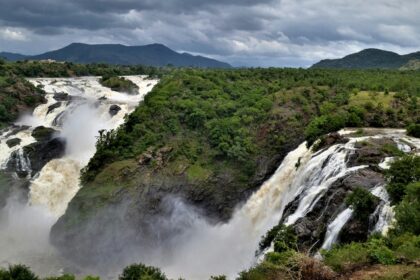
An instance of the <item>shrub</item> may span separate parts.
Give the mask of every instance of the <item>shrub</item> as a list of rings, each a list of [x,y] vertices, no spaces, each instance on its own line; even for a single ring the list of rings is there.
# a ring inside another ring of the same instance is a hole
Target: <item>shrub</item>
[[[166,276],[157,268],[145,265],[140,263],[141,264],[133,264],[125,268],[124,269],[122,275],[118,276],[120,280],[167,280]]]
[[[360,187],[357,187],[347,196],[345,201],[348,206],[354,210],[354,214],[356,218],[360,220],[364,220],[368,219],[369,215],[374,211],[378,201],[378,198],[373,195],[365,189]]]
[[[414,137],[420,138],[420,124],[412,124],[407,127],[407,134]]]
[[[225,275],[221,275],[219,276],[212,276],[211,275],[210,280],[227,280],[227,277]]]
[[[270,239],[274,244],[274,251],[279,253],[284,252],[290,250],[296,250],[297,246],[297,237],[294,231],[291,227],[283,225],[284,224],[275,227],[267,233],[266,237],[264,237],[260,244],[260,249],[262,244],[267,247],[271,244]]]
[[[405,189],[406,194],[403,199],[401,203],[397,205],[395,209],[397,224],[396,230],[399,232],[407,232],[419,235],[420,233],[420,182],[416,182],[407,186]]]
[[[380,239],[374,238],[370,240],[369,240],[368,244],[369,250],[369,257],[372,263],[378,263],[386,265],[394,264],[395,262],[395,257],[393,251],[388,248],[385,244],[383,239]]]
[[[370,263],[369,249],[363,243],[353,243],[355,242],[341,246],[337,246],[328,251],[321,250],[321,253],[324,258],[324,262],[334,270],[339,271],[351,270],[352,268],[362,266]]]
[[[420,156],[412,155],[407,155],[393,162],[392,162],[389,169],[386,174],[389,181],[387,186],[387,190],[390,196],[393,203],[395,204],[401,201],[405,193],[405,189],[407,185],[413,182],[420,181]]]
[[[413,261],[420,259],[420,236],[413,235],[413,234],[406,233],[395,237],[391,239],[392,246],[395,251],[395,255],[399,258],[402,258],[407,259]]]

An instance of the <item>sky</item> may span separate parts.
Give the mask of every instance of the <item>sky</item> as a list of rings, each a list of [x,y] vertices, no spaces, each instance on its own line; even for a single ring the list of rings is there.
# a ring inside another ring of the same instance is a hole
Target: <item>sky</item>
[[[235,66],[267,66],[307,67],[323,58],[336,58],[371,47],[389,50],[403,54],[420,50],[420,0],[204,0],[0,0],[0,51],[6,51],[27,54],[37,54],[63,47],[73,42],[97,44],[102,43],[118,43],[128,45],[143,45],[153,43],[161,43],[177,51],[203,55],[228,62]]]

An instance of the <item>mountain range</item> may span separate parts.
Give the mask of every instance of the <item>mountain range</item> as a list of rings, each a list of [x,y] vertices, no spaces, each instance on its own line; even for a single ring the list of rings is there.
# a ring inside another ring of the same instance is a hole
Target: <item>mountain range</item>
[[[356,53],[348,55],[342,58],[338,59],[325,59],[315,64],[310,68],[325,68],[348,69],[398,69],[403,67],[411,61],[420,59],[420,52],[416,52],[404,55],[400,55],[394,52],[370,48],[372,49],[366,49]]]
[[[221,68],[231,68],[229,64],[205,57],[192,55],[188,53],[179,53],[161,44],[152,44],[141,46],[127,46],[119,44],[97,44],[93,45],[80,43],[72,43],[66,47],[56,50],[37,55],[24,55],[15,53],[1,52],[0,56],[10,61],[25,60],[43,60],[50,59],[58,61],[64,61],[78,63],[102,63],[124,65],[135,65],[164,66],[171,65],[179,67]]]

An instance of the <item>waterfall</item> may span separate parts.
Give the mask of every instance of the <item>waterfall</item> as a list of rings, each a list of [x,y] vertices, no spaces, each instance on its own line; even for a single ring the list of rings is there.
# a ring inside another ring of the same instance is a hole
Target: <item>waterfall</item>
[[[63,261],[48,241],[50,228],[65,211],[69,202],[77,192],[79,188],[80,171],[94,154],[96,139],[99,130],[104,129],[108,130],[116,128],[124,122],[124,115],[131,113],[148,92],[157,84],[158,80],[148,78],[144,76],[125,76],[140,87],[137,95],[130,95],[114,91],[100,85],[98,77],[64,78],[44,78],[28,79],[33,85],[42,87],[45,91],[47,103],[42,104],[35,108],[32,114],[23,116],[11,127],[0,133],[0,169],[5,169],[10,159],[14,157],[16,165],[15,171],[25,171],[29,173],[29,204],[24,204],[14,197],[10,197],[5,208],[0,210],[0,267],[5,266],[9,263],[24,263],[31,266],[36,272],[42,275],[60,274],[58,270],[63,267]],[[23,147],[36,142],[32,135],[33,129],[38,126],[50,127],[58,131],[57,136],[65,139],[66,149],[63,157],[49,161],[36,176],[31,177],[31,163],[24,151]],[[109,111],[111,105],[117,105],[120,109],[113,117]],[[20,139],[19,143],[11,147],[6,143],[12,139]]]
[[[42,85],[47,94],[48,103],[38,106],[33,113],[45,126],[54,126],[54,124],[61,124],[60,131],[60,136],[66,139],[66,153],[63,158],[50,161],[41,171],[38,177],[32,181],[30,189],[30,200],[31,204],[47,206],[58,218],[63,214],[68,204],[79,188],[80,169],[87,164],[90,158],[94,155],[96,139],[99,130],[116,128],[124,122],[124,116],[132,111],[157,82],[157,80],[149,80],[141,76],[125,76],[139,86],[139,92],[136,96],[112,91],[100,85],[97,77],[72,78],[68,79],[33,79],[29,80],[35,85]],[[48,108],[57,102],[54,98],[55,93],[65,93],[71,98],[59,107],[48,114]],[[110,116],[109,109],[111,105],[117,105],[122,109],[114,116]],[[57,123],[59,117],[64,118]]]
[[[342,228],[348,221],[351,217],[353,213],[353,210],[349,208],[345,209],[345,210],[338,214],[336,218],[328,225],[325,239],[323,245],[320,247],[323,249],[330,249],[332,245],[336,243],[339,234]]]
[[[299,175],[291,188],[296,197],[301,194],[299,205],[296,211],[286,219],[285,224],[288,225],[294,224],[298,219],[305,216],[315,205],[323,193],[327,190],[330,185],[339,179],[350,173],[366,167],[365,165],[348,168],[346,164],[348,154],[351,153],[354,148],[355,141],[350,141],[345,144],[339,144],[329,147],[327,150],[317,154],[311,159],[301,174]]]

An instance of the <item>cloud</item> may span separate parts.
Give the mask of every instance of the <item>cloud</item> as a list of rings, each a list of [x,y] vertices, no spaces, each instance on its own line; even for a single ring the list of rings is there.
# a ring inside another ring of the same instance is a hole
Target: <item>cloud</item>
[[[25,41],[26,39],[25,33],[20,30],[15,28],[11,28],[7,27],[3,28],[0,27],[0,37],[5,40],[16,41]]]
[[[0,45],[3,50],[33,53],[59,48],[71,42],[102,43],[119,43],[134,45],[158,42],[177,50],[205,55],[224,60],[238,65],[255,66],[307,66],[322,58],[331,58],[340,56],[369,47],[386,48],[390,50],[405,53],[417,50],[420,43],[420,0],[355,0],[350,2],[342,0],[147,0],[13,0],[0,0],[0,30],[19,31],[26,40],[15,40],[20,36],[5,36],[3,31],[0,36]]]

